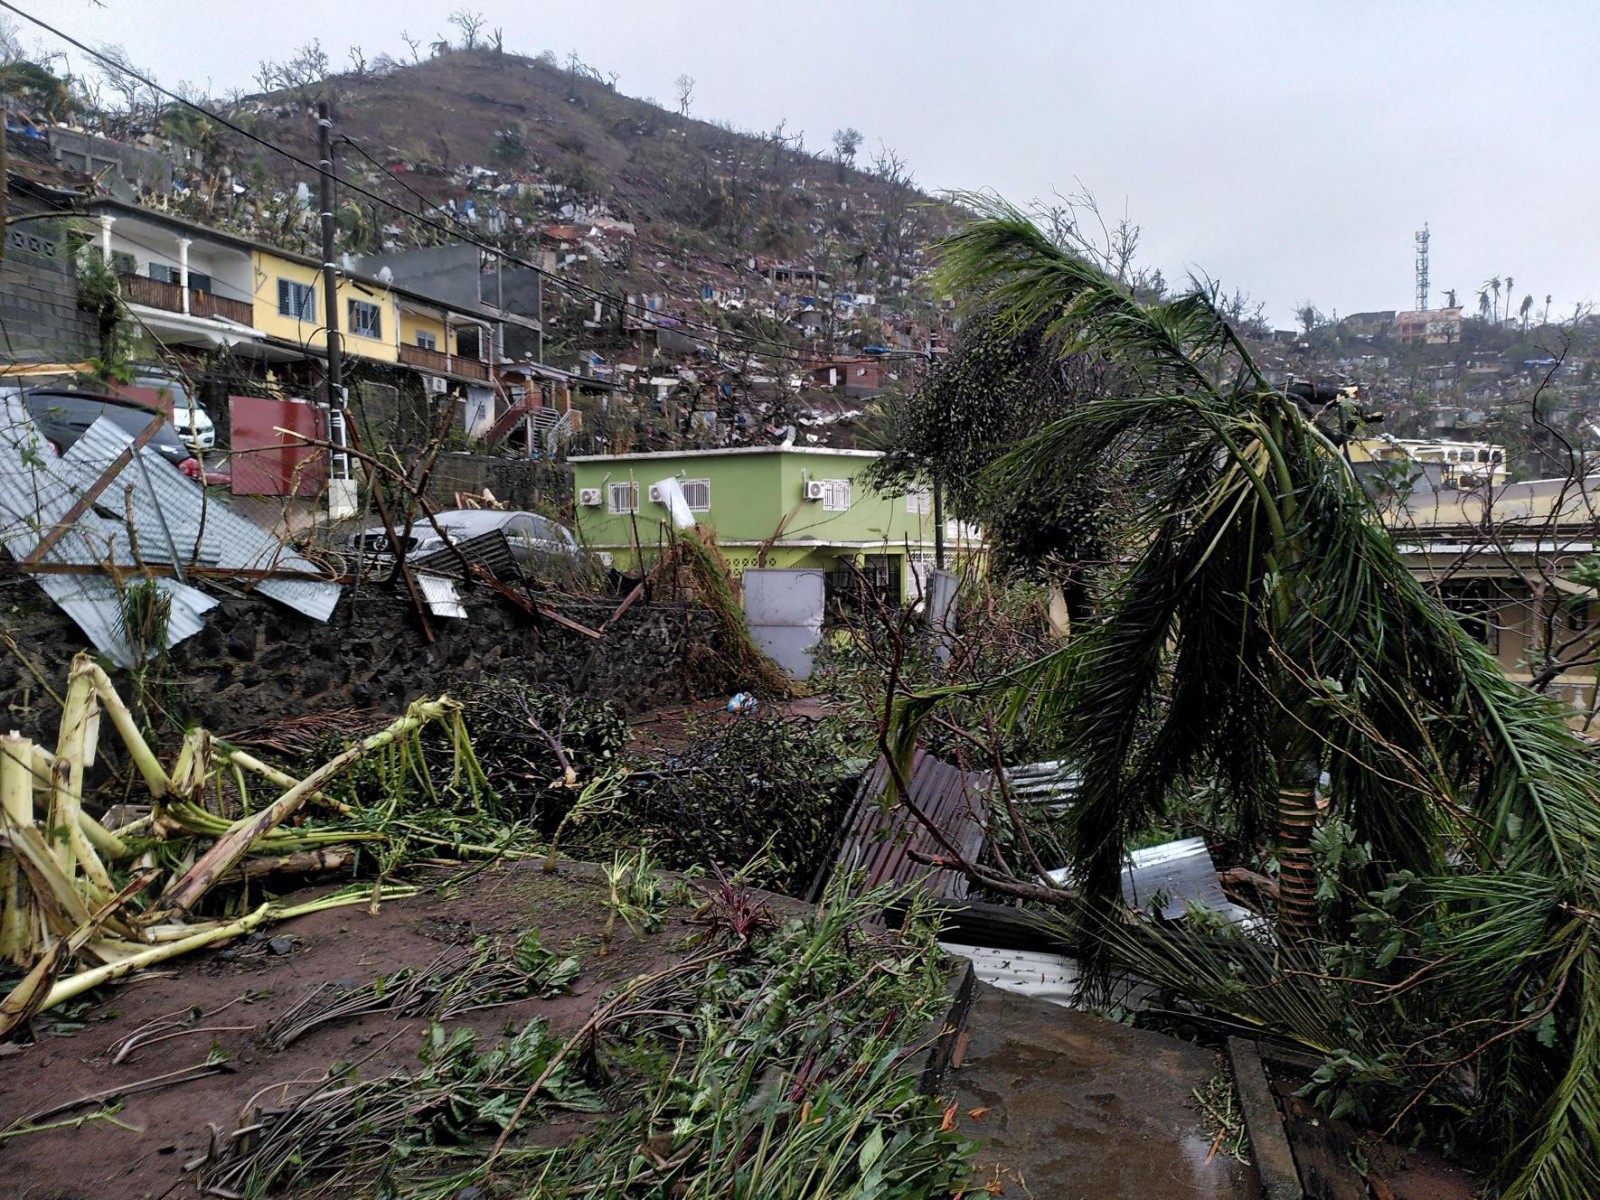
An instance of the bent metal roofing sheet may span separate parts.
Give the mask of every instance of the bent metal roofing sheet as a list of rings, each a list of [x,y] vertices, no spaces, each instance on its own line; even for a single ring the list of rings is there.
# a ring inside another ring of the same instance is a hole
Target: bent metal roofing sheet
[[[274,537],[212,498],[154,451],[145,449],[124,467],[100,497],[45,554],[43,561],[54,566],[91,568],[109,562],[121,565],[139,562],[258,569],[282,568],[314,572],[316,565],[283,547]],[[134,438],[102,419],[60,458],[39,434],[19,397],[0,394],[0,545],[20,561],[27,556],[132,442]],[[122,595],[112,578],[96,573],[39,573],[39,585],[83,630],[98,650],[119,667],[133,666],[139,652],[129,643],[122,616]],[[176,579],[157,578],[154,583],[172,602],[165,643],[169,647],[198,632],[217,600]],[[338,600],[339,585],[317,581],[268,579],[257,584],[259,591],[317,620],[327,620]]]

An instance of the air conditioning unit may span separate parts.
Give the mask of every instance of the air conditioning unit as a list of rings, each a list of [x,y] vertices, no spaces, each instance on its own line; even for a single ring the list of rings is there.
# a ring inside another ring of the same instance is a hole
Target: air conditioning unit
[[[809,481],[804,484],[803,498],[808,501],[820,501],[824,499],[826,491],[826,484],[821,481]]]
[[[648,497],[649,501],[659,504],[664,504],[665,500],[662,489],[656,485],[651,485],[648,489]]]
[[[426,377],[428,390],[430,393],[439,394],[445,393],[448,389],[448,383],[446,379],[442,377]]]
[[[602,493],[600,488],[584,488],[579,490],[579,505],[586,507],[599,507],[602,502]]]

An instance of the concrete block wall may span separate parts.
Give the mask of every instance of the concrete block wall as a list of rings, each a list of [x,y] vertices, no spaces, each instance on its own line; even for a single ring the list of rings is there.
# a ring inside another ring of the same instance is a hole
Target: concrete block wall
[[[18,222],[5,230],[5,258],[0,270],[0,354],[6,361],[35,362],[77,362],[99,351],[99,325],[95,316],[78,308],[78,290],[64,229],[52,220]]]

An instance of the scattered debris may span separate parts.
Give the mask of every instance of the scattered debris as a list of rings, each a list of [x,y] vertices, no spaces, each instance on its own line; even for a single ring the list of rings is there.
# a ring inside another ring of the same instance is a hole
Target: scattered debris
[[[559,958],[541,946],[536,932],[529,931],[517,943],[508,962],[500,947],[487,942],[473,949],[454,949],[443,952],[424,970],[407,968],[359,987],[336,982],[317,985],[266,1030],[262,1039],[275,1050],[282,1050],[313,1029],[330,1022],[380,1011],[409,1016],[429,1015],[436,1021],[448,1020],[470,1011],[500,1006],[533,996],[547,998],[565,990],[580,971],[576,957]]]

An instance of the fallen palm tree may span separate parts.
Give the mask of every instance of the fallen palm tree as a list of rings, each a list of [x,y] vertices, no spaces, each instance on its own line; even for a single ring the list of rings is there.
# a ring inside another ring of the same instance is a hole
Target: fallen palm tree
[[[416,891],[375,884],[289,909],[266,902],[247,910],[244,897],[252,879],[289,870],[317,871],[347,865],[361,844],[388,840],[381,824],[324,795],[321,789],[360,759],[400,749],[409,761],[421,760],[417,737],[426,726],[443,726],[456,753],[453,782],[475,790],[482,782],[460,723],[460,705],[446,697],[414,703],[400,719],[349,747],[300,780],[217,742],[201,729],[188,732],[170,771],[162,765],[103,669],[87,654],[77,656],[70,671],[56,748],[51,752],[16,733],[0,737],[0,954],[27,973],[0,1005],[0,1037],[52,1006],[155,963],[246,934],[265,923],[339,904],[368,903]],[[150,814],[118,829],[108,828],[83,808],[84,778],[96,761],[102,719],[114,728],[149,796]],[[245,814],[230,821],[206,808],[203,801],[226,778]],[[235,915],[209,919],[195,915],[204,900],[226,890]],[[281,790],[269,804],[251,813],[248,774]],[[339,819],[325,828],[293,824],[312,803],[324,807]]]
[[[1080,255],[1048,240],[1026,216],[988,197],[968,198],[984,218],[944,242],[943,287],[979,298],[1016,329],[1045,328],[1049,351],[1093,353],[1125,374],[1123,391],[1092,396],[997,463],[995,486],[1030,495],[1062,472],[1107,474],[1127,498],[1128,558],[1108,571],[1101,598],[1063,650],[1003,677],[900,697],[883,735],[902,784],[917,725],[954,697],[1004,693],[1002,709],[1053,741],[1079,777],[1064,833],[1078,895],[1071,931],[1104,967],[1131,969],[1216,1021],[1297,1041],[1326,1056],[1315,1078],[1334,1112],[1365,1112],[1388,1129],[1476,1148],[1489,1163],[1493,1193],[1511,1200],[1592,1200],[1600,1191],[1600,788],[1592,749],[1569,731],[1562,708],[1516,683],[1408,569],[1342,447],[1366,417],[1341,395],[1274,386],[1204,289],[1147,305]],[[1198,782],[1207,785],[1207,819],[1277,861],[1276,945],[1127,925],[1119,887],[1124,858],[1138,837],[1165,822]],[[994,879],[962,866],[986,886],[1048,901],[1029,880]]]

